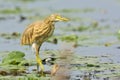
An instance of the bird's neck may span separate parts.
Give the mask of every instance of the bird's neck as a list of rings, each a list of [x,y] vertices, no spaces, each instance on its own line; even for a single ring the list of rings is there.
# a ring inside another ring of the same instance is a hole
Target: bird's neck
[[[54,24],[54,21],[51,21],[50,18],[47,18],[44,20],[45,24]]]

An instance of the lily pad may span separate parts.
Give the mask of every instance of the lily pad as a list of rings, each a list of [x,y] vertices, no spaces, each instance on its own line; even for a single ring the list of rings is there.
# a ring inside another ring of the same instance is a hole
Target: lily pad
[[[14,51],[10,52],[7,56],[3,58],[2,63],[5,64],[10,64],[17,65],[21,63],[21,61],[24,61],[25,60],[24,56],[26,55],[22,52],[18,51]]]

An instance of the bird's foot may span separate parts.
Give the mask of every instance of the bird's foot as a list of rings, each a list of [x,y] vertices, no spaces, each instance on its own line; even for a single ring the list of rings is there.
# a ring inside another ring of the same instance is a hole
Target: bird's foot
[[[42,71],[39,71],[38,73],[41,78],[41,76],[44,77],[47,75]]]

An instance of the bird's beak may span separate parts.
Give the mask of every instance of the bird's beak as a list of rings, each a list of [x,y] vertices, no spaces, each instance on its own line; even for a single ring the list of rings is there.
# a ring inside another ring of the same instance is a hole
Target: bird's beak
[[[60,21],[69,21],[69,19],[64,17],[58,16],[55,18]]]

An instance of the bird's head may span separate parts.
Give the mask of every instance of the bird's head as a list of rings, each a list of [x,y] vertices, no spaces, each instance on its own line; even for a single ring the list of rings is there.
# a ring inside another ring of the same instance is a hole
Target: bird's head
[[[52,21],[56,22],[61,21],[69,21],[69,19],[61,16],[62,15],[57,14],[53,14],[51,15],[50,15],[49,19]]]

